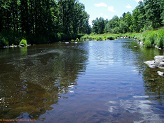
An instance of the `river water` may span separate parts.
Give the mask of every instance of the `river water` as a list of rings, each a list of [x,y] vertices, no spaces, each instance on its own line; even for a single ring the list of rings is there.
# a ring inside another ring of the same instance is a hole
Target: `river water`
[[[49,45],[38,45],[25,48],[20,48],[0,49],[0,121],[13,121],[17,122],[26,121],[33,121],[39,123],[43,122],[46,123],[164,123],[164,78],[157,75],[157,71],[161,69],[150,69],[144,63],[144,61],[153,59],[155,55],[164,55],[164,52],[156,49],[147,49],[135,47],[130,39],[118,39],[120,40],[108,41],[89,41],[81,43],[57,43]]]

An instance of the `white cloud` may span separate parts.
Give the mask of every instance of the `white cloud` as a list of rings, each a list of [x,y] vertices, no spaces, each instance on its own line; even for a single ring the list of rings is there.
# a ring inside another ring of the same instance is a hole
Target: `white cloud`
[[[107,4],[105,3],[99,3],[94,5],[97,7],[107,7]]]
[[[144,1],[142,0],[135,0],[137,3],[141,1]]]
[[[108,6],[108,11],[112,12],[116,12],[115,11],[113,6]]]
[[[126,7],[126,8],[131,9],[132,7],[129,3]]]
[[[115,6],[109,6],[105,3],[99,3],[94,5],[97,7],[105,7],[109,10],[107,11],[114,12],[115,12],[114,7]]]

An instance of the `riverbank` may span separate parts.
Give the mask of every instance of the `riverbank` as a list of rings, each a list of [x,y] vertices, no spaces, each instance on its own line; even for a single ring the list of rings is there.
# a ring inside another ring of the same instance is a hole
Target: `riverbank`
[[[143,46],[147,48],[151,48],[155,47],[159,49],[164,49],[164,28],[162,28],[155,30],[151,30],[145,31],[141,33],[133,33],[117,34],[97,34],[83,35],[85,36],[81,37],[81,40],[98,40],[96,41],[101,40],[112,40],[123,37],[129,38],[133,38],[138,41],[141,43],[139,44],[143,44]]]
[[[4,33],[0,33],[0,48],[19,47],[17,46],[27,46],[29,43],[30,45],[37,44],[49,44],[57,42],[77,42],[81,41],[79,39],[84,35],[80,34],[74,34],[68,35],[60,33],[49,35],[51,36],[41,35],[36,36],[31,34],[32,35],[25,36],[24,34],[24,36],[19,33],[16,34],[11,32],[10,33],[6,33],[6,32]]]
[[[145,31],[141,33],[130,33],[122,34],[125,36],[136,39],[137,40],[140,42],[142,42],[141,44],[145,45],[143,46],[147,48],[151,48],[155,47],[159,49],[164,49],[164,28],[162,28],[155,30],[151,30]]]
[[[82,36],[80,40],[84,41],[87,40],[94,40],[98,41],[105,40],[114,40],[121,36],[121,34],[114,34],[108,33],[110,34],[105,33],[107,34],[94,34],[86,35]]]

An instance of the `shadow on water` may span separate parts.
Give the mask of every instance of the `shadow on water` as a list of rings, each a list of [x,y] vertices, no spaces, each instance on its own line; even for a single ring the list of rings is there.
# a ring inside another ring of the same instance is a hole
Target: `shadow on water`
[[[58,43],[53,45],[41,45],[24,48],[6,49],[0,50],[0,119],[12,119],[16,118],[33,119],[37,119],[40,115],[45,113],[48,110],[52,109],[51,105],[57,103],[60,97],[60,93],[66,93],[70,91],[70,87],[77,85],[76,80],[80,74],[84,72],[87,59],[87,50],[83,48],[87,48],[82,44],[63,44]]]

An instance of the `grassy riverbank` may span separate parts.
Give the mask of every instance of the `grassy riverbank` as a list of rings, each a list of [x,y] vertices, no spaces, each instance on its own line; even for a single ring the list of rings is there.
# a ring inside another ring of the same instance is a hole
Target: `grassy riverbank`
[[[81,37],[81,40],[95,40],[99,41],[104,40],[113,40],[120,36],[120,34],[91,34],[89,35],[83,35],[85,36]]]
[[[163,49],[164,47],[164,28],[161,28],[157,30],[149,30],[142,33],[129,33],[125,35],[132,38],[135,38],[140,41],[142,41],[145,47],[149,48],[153,47],[157,47]]]
[[[164,47],[164,28],[162,28],[155,30],[151,30],[145,31],[141,33],[133,33],[117,34],[95,34],[85,35],[80,39],[83,40],[88,40],[86,39],[91,40],[112,40],[116,39],[120,37],[125,37],[137,39],[137,40],[142,42],[144,46],[145,47],[149,48],[153,47],[157,47],[163,49]]]

